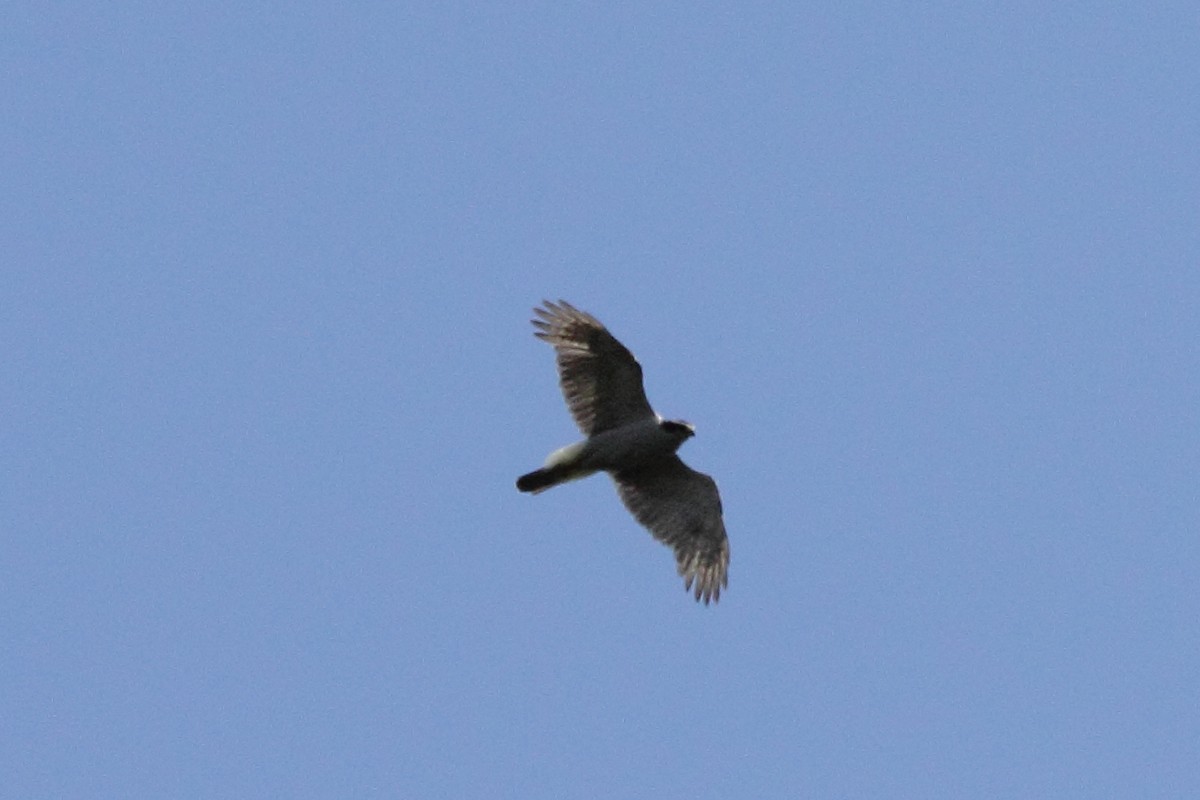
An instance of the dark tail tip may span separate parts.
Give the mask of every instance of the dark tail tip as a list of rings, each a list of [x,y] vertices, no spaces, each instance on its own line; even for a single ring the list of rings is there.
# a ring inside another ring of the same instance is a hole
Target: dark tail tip
[[[540,469],[533,472],[523,475],[517,479],[516,485],[519,491],[524,492],[537,492],[550,487],[554,484],[555,480],[552,474],[548,470]]]

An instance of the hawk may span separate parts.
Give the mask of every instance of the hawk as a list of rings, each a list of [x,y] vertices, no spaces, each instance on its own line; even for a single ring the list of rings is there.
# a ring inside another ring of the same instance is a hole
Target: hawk
[[[691,423],[663,419],[651,408],[643,388],[642,369],[632,354],[594,317],[561,300],[534,309],[535,335],[555,348],[562,392],[571,415],[586,439],[550,453],[543,467],[520,477],[515,484],[521,492],[538,493],[557,485],[605,470],[612,476],[624,505],[655,538],[674,549],[678,571],[698,602],[718,601],[721,589],[726,586],[730,553],[717,486],[710,476],[690,469],[675,453],[695,433]]]

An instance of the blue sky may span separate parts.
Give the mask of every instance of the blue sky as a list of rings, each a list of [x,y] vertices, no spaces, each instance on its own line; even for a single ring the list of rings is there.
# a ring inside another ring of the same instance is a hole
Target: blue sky
[[[1200,49],[1200,15],[1191,3],[697,4],[16,4],[2,12],[0,365],[0,769],[11,797],[1192,798],[1200,791],[1200,497]],[[512,481],[577,436],[558,394],[551,350],[530,335],[530,308],[544,297],[565,298],[598,316],[638,354],[657,410],[698,426],[682,456],[720,482],[732,545],[730,584],[717,607],[695,605],[675,575],[671,555],[632,521],[603,475],[529,498]]]

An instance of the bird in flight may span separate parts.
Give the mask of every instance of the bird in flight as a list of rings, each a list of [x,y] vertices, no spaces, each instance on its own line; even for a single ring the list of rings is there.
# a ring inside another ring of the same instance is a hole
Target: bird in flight
[[[717,486],[712,477],[689,468],[675,453],[695,431],[688,422],[662,419],[651,407],[643,389],[642,368],[631,353],[594,317],[561,300],[534,309],[535,335],[555,348],[561,387],[569,411],[586,438],[551,453],[542,467],[518,478],[516,485],[521,492],[536,493],[604,470],[612,476],[624,505],[655,538],[674,549],[678,571],[698,602],[718,601],[721,589],[726,586],[730,553]]]

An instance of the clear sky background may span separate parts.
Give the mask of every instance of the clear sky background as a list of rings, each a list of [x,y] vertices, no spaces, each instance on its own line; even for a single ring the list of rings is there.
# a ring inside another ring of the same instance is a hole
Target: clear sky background
[[[1200,16],[1195,3],[293,3],[8,3],[2,15],[0,70],[0,768],[6,797],[999,798],[1196,798],[1200,792]],[[565,298],[596,315],[640,357],[656,409],[697,424],[683,458],[719,480],[732,544],[730,584],[717,606],[697,605],[684,591],[670,555],[630,518],[604,475],[531,498],[512,481],[577,436],[559,395],[551,349],[531,337],[530,308],[543,298]]]

